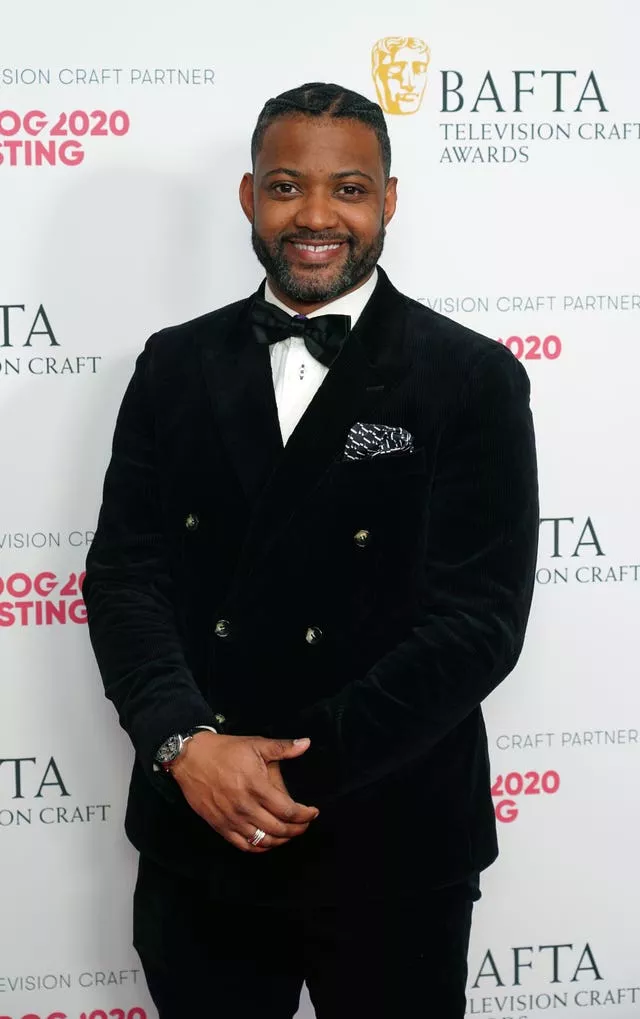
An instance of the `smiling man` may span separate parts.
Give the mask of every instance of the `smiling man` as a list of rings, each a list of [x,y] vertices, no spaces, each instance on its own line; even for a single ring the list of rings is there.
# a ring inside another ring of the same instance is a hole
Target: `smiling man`
[[[118,417],[96,536],[88,557],[85,587],[91,636],[105,687],[136,750],[125,828],[141,855],[134,907],[134,941],[161,1019],[193,1017],[293,1017],[304,980],[320,1019],[395,1019],[417,1015],[462,1019],[465,1007],[466,958],[473,901],[479,897],[479,874],[497,854],[481,702],[513,668],[521,651],[532,592],[538,521],[535,455],[526,372],[506,349],[399,294],[377,263],[397,199],[386,126],[379,106],[340,86],[313,83],[267,101],[252,137],[253,171],[241,179],[240,198],[266,278],[252,297],[153,336],[140,356]]]
[[[309,118],[286,117],[258,125],[253,142],[254,174],[245,174],[240,187],[240,202],[252,225],[252,244],[269,280],[276,284],[280,299],[307,313],[359,287],[370,278],[382,252],[385,228],[396,208],[396,178],[390,178],[382,163],[381,144],[389,145],[388,140],[380,139],[366,122],[355,121],[346,129],[344,118],[319,116],[313,124],[313,163],[300,164],[299,152],[309,145]],[[329,188],[332,200],[328,207],[325,194]],[[278,109],[278,100],[271,100],[274,110]],[[357,166],[351,166],[355,156],[360,160]],[[273,165],[284,159],[286,165]]]

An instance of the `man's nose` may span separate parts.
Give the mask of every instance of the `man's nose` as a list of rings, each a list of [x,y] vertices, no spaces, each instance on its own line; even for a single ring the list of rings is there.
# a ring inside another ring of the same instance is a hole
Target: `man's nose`
[[[338,213],[329,195],[323,192],[315,190],[307,194],[304,202],[299,204],[295,218],[295,222],[298,227],[317,232],[330,229],[335,229],[339,222]]]

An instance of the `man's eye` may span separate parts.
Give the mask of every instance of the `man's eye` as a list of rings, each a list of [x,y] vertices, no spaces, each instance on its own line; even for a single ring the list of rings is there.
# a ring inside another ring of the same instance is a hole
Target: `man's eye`
[[[347,194],[349,196],[361,195],[364,194],[363,189],[356,185],[349,184],[345,184],[340,188],[340,192]]]
[[[295,185],[290,182],[278,182],[272,186],[272,191],[273,189],[276,193],[285,194],[290,194],[295,193],[296,189]]]

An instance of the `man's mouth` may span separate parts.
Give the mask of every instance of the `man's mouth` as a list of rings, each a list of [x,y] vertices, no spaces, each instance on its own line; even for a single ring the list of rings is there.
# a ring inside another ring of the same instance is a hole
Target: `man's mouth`
[[[341,249],[345,243],[344,241],[334,242],[313,242],[289,240],[287,243],[295,252],[299,261],[307,263],[327,263],[331,261]]]
[[[304,250],[316,252],[334,250],[340,247],[340,242],[329,244],[312,244],[293,241],[293,246],[298,250]]]

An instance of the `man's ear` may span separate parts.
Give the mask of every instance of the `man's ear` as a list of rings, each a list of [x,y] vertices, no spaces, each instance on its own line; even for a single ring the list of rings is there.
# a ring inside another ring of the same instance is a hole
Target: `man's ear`
[[[241,206],[248,220],[253,223],[254,215],[253,177],[253,174],[248,172],[243,175],[239,189],[239,197]]]
[[[384,205],[384,226],[386,227],[392,218],[395,212],[397,201],[397,177],[390,177],[386,183]]]

